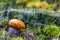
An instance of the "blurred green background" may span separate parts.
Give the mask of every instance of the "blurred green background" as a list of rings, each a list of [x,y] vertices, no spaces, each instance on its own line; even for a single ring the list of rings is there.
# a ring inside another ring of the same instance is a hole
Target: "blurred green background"
[[[56,11],[60,11],[60,0],[0,0],[0,11],[2,9],[15,8],[19,8],[17,9],[22,8],[40,8],[52,10]]]

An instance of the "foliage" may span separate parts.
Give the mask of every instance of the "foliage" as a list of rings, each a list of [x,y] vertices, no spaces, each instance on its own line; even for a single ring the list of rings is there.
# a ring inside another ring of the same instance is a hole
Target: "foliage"
[[[3,19],[5,20],[2,20],[1,24],[2,22],[2,25],[6,26],[8,22],[8,19]]]
[[[12,36],[11,40],[23,40],[23,38],[21,37],[13,38]]]
[[[42,35],[41,35],[36,39],[39,40],[48,40]]]
[[[50,1],[47,0],[48,3],[55,3],[55,0],[48,0]]]
[[[58,37],[59,35],[59,30],[57,26],[55,25],[52,25],[44,27],[44,29],[43,30],[46,35],[52,37]]]
[[[51,37],[52,36],[52,37],[57,37],[59,32],[58,26],[55,25],[50,25],[51,24],[53,23],[58,25],[59,24],[60,20],[59,20],[60,18],[59,17],[54,17],[55,15],[53,17],[49,16],[49,14],[54,14],[54,12],[51,12],[48,9],[47,11],[41,10],[38,11],[37,9],[36,13],[33,13],[34,11],[32,13],[27,13],[28,11],[26,13],[24,12],[23,13],[18,13],[15,15],[14,18],[15,16],[18,16],[19,19],[25,22],[26,25],[26,29],[24,30],[23,29],[21,30],[22,31],[22,35],[23,33],[29,33],[29,30],[30,30],[30,32],[32,32],[34,34],[34,36],[37,36],[37,40],[45,40],[45,37],[40,37],[43,36],[43,35],[46,36],[46,35]],[[4,17],[2,17],[3,19],[2,20],[0,19],[0,23],[5,26],[4,27],[6,26],[6,23],[8,23],[8,21],[9,20],[8,17],[6,16],[7,18]],[[13,40],[18,40],[19,39],[19,37],[18,38],[11,38],[11,40],[13,39]],[[58,21],[54,22],[56,18],[57,19],[58,18]],[[0,32],[1,33],[6,30],[3,30],[2,32]],[[6,36],[6,38],[9,36]],[[37,12],[39,12],[38,14]],[[48,27],[47,25],[49,25]],[[9,35],[9,34],[6,34]],[[28,29],[30,29],[28,30]],[[51,30],[53,30],[51,31]],[[49,33],[51,33],[49,34]],[[3,35],[5,37],[5,36]],[[8,39],[10,38],[10,37]],[[17,15],[18,14],[18,15]],[[9,16],[10,17],[10,16]],[[56,22],[57,22],[57,23]],[[50,32],[49,32],[50,31]],[[6,32],[7,33],[7,32]],[[3,33],[4,34],[4,33]],[[4,38],[3,39],[4,39]]]
[[[49,4],[52,4],[52,9],[50,10],[53,10],[55,6],[58,6],[56,4],[58,3],[59,5],[60,1],[60,0],[45,0],[47,1],[36,0],[32,1],[34,0],[21,0],[23,1],[19,0],[12,0],[14,1],[10,0],[4,0],[0,2],[0,10],[3,9],[15,8],[19,8],[17,9],[22,8],[40,8],[47,9],[47,7],[49,11],[50,9],[49,5],[50,7],[51,5]],[[60,6],[57,8],[58,9]],[[60,11],[60,10],[56,10],[59,11]]]
[[[56,0],[57,3],[60,3],[60,0]]]

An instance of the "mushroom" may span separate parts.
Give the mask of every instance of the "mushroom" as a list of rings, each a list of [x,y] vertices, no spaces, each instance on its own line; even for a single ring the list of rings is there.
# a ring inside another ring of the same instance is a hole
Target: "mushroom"
[[[25,29],[25,23],[22,21],[18,19],[11,19],[8,24],[10,26],[8,30],[8,33],[15,37],[20,35],[20,30],[18,29]]]

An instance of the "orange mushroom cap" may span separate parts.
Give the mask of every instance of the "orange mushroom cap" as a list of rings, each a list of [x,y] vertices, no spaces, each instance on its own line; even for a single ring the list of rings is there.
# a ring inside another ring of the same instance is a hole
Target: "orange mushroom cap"
[[[25,27],[25,23],[22,21],[18,19],[11,19],[8,24],[9,25],[19,29],[24,29]]]

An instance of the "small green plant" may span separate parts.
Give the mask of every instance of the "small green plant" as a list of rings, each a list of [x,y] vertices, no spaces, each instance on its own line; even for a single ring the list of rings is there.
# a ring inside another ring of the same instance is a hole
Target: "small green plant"
[[[46,35],[53,38],[56,37],[58,37],[59,33],[59,30],[57,26],[55,25],[51,25],[49,26],[45,26],[43,30]]]
[[[8,19],[6,18],[2,20],[1,19],[0,23],[2,26],[6,26],[8,23]]]
[[[23,40],[23,38],[22,37],[19,37],[15,38],[11,38],[11,40]]]
[[[37,40],[46,40],[46,39],[43,35],[39,35],[41,36],[37,37]]]

